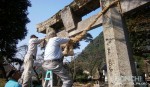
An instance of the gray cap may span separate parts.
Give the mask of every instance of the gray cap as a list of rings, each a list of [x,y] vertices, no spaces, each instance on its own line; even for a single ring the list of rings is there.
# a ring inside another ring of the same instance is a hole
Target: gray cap
[[[30,36],[30,38],[39,38],[37,36],[33,34],[33,35]]]

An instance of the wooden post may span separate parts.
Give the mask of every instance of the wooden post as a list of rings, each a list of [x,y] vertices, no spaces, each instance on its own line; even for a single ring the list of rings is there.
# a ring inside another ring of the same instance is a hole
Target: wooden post
[[[107,65],[108,79],[108,83],[109,87],[134,87],[133,79],[132,79],[134,75],[135,70],[134,63],[134,62],[131,57],[133,55],[129,52],[131,52],[128,48],[128,40],[127,35],[126,28],[121,15],[119,6],[115,5],[114,4],[103,16],[103,26],[104,30],[103,31],[104,35],[105,47],[106,59]],[[103,0],[102,2],[103,8],[111,3],[112,0]]]

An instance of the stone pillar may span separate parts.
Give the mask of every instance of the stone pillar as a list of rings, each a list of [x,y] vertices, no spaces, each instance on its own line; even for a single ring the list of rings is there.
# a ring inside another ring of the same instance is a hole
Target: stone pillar
[[[73,12],[72,12],[70,7],[68,6],[69,7],[65,7],[61,12],[61,18],[64,25],[66,31],[69,32],[75,29],[78,22],[81,21],[81,18],[78,17],[73,14]]]
[[[47,25],[46,27],[45,25],[46,29],[46,33],[47,35],[50,31],[54,31],[55,30]]]
[[[134,87],[133,78],[132,80],[133,72],[135,67],[131,67],[134,66],[133,60],[131,58],[132,54],[130,52],[132,51],[128,49],[128,42],[126,28],[124,23],[123,22],[122,17],[119,11],[119,6],[115,5],[114,4],[103,16],[103,26],[104,30],[103,31],[104,35],[105,47],[106,59],[107,65],[108,79],[108,83],[109,87]],[[103,8],[111,3],[114,0],[103,0],[102,2]]]

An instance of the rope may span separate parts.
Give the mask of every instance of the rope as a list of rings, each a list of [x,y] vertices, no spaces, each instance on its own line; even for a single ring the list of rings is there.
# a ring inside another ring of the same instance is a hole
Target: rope
[[[104,8],[97,16],[93,22],[86,28],[78,35],[73,38],[71,38],[71,40],[66,44],[66,48],[65,46],[63,53],[65,57],[66,56],[69,54],[69,55],[73,55],[73,44],[81,40],[85,34],[86,34],[89,29],[90,31],[90,29],[96,22],[108,9],[115,4],[118,4],[119,0],[116,0],[114,1],[109,5]]]
[[[118,6],[120,9],[120,13],[122,17],[123,15],[123,13],[120,0],[118,0]]]

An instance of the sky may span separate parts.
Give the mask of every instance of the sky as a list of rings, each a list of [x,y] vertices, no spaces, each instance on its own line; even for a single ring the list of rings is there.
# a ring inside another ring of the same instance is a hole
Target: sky
[[[44,37],[45,35],[41,33],[38,33],[36,27],[36,25],[46,20],[54,15],[60,10],[64,8],[64,7],[69,4],[74,0],[30,0],[31,2],[31,4],[32,6],[28,8],[28,17],[30,20],[30,24],[29,22],[26,26],[28,31],[28,33],[24,40],[20,41],[19,42],[17,46],[18,47],[22,45],[23,45],[27,44],[28,46],[28,42],[30,38],[30,35],[34,34],[38,36],[40,38]],[[92,38],[94,38],[99,35],[99,34],[102,30],[102,27],[101,27],[94,29],[88,32],[94,37]],[[73,51],[76,53],[81,52],[87,45],[89,43],[87,43],[83,41],[81,41],[80,44],[81,44],[80,49],[77,49]],[[83,20],[93,15],[98,13],[101,10],[99,9],[98,9],[93,12],[87,15],[82,18]]]

